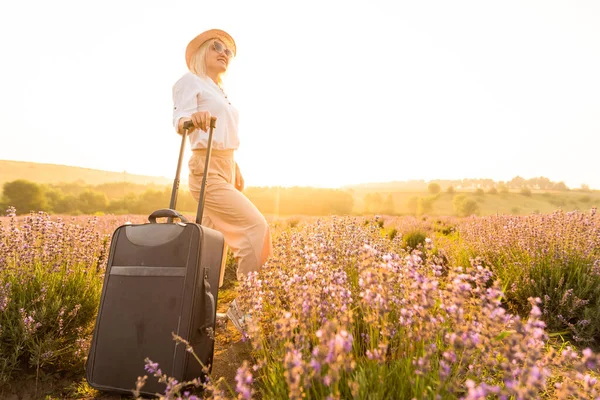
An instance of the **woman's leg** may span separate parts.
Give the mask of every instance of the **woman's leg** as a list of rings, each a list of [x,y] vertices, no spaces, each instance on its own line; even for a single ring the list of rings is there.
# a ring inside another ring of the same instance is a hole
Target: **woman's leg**
[[[233,179],[234,162],[232,158],[211,157],[210,173],[207,178],[206,192],[204,208],[203,225],[222,232],[226,243],[231,249],[238,264],[237,277],[240,280],[250,272],[257,271],[266,261],[272,250],[272,246],[270,230],[266,219],[248,198],[236,189],[231,183]],[[190,160],[189,188],[194,198],[198,201],[203,174],[204,156],[199,155]]]
[[[257,208],[240,192],[224,180],[220,179],[211,180],[211,184],[207,184],[207,194],[205,198],[205,205],[204,212],[210,227],[221,232],[224,236],[226,244],[230,247],[238,264],[237,277],[240,281],[248,273],[259,270],[266,261],[271,252],[272,246],[270,229],[266,220]]]

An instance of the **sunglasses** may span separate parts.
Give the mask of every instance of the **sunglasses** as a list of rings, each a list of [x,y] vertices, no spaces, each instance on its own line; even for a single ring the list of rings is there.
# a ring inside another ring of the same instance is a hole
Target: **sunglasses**
[[[219,42],[218,41],[214,41],[213,43],[213,47],[216,52],[220,54],[224,54],[223,53],[229,58],[232,58],[234,55],[232,51]]]

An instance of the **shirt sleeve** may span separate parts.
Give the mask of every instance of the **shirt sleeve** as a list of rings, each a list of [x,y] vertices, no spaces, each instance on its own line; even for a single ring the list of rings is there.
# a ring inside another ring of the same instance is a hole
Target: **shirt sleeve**
[[[173,125],[176,131],[179,121],[182,117],[190,117],[193,113],[197,111],[197,96],[199,93],[199,88],[195,81],[188,75],[186,75],[176,82],[173,88]]]

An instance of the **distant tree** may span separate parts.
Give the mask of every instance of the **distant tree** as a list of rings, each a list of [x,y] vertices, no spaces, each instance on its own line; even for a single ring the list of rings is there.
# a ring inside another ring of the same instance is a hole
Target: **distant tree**
[[[483,189],[481,188],[477,188],[475,194],[479,196],[483,196],[485,193]]]
[[[27,214],[32,211],[48,211],[48,202],[41,187],[35,183],[24,180],[15,180],[15,181],[3,183],[3,193],[2,208],[4,212],[9,206],[13,206],[17,209],[17,214]]]
[[[419,203],[419,197],[417,196],[411,196],[407,201],[407,206],[411,214],[416,214],[417,212],[418,207]]]
[[[327,214],[340,215],[347,215],[351,214],[354,206],[354,199],[351,193],[349,192],[338,190],[330,190],[327,196],[329,199],[328,205]]]
[[[390,215],[394,214],[395,210],[394,202],[393,199],[392,194],[388,194],[383,204],[382,211],[383,214]]]
[[[509,188],[508,187],[505,183],[501,182],[498,186],[498,189],[500,193],[505,194],[509,192]]]
[[[90,190],[86,190],[78,196],[78,208],[82,213],[87,214],[92,214],[98,212],[104,212],[107,206],[107,199],[105,194],[98,192]]]
[[[479,212],[479,207],[476,201],[470,198],[463,194],[455,196],[453,200],[453,204],[455,212],[458,216],[464,217],[472,215],[477,215]]]
[[[520,193],[521,194],[525,196],[531,196],[532,194],[532,190],[526,187],[522,187],[524,188],[521,188]]]
[[[547,190],[551,188],[552,187],[552,183],[549,178],[543,177],[539,177],[538,179],[538,183],[539,189],[543,190]]]
[[[430,213],[433,209],[433,204],[435,200],[435,197],[429,197],[419,198],[417,212],[418,215],[421,215]]]
[[[364,198],[363,200],[364,204],[364,211],[365,213],[369,213],[371,212],[372,204],[372,199],[373,197],[371,193],[368,193]]]
[[[441,186],[437,183],[433,182],[428,185],[428,191],[429,193],[434,195],[440,193],[441,189]]]
[[[373,213],[377,213],[381,212],[383,201],[381,194],[378,192],[373,195],[372,202],[372,211]]]
[[[162,191],[150,189],[146,191],[141,195],[139,197],[136,213],[143,214],[149,214],[156,210],[161,208],[165,208],[169,205],[170,199],[170,191],[167,189]]]
[[[452,186],[448,186],[448,188],[446,190],[447,193],[452,194],[455,192],[454,187]]]
[[[524,186],[525,186],[526,182],[527,181],[523,178],[519,176],[517,176],[513,178],[508,182],[507,186],[511,188],[515,188],[519,189]]]
[[[79,207],[79,200],[77,196],[70,194],[63,196],[59,199],[56,202],[53,206],[52,211],[58,214],[72,214],[74,215],[81,214],[81,212],[78,207]]]
[[[139,197],[133,193],[129,193],[122,198],[117,200],[110,201],[106,208],[106,211],[113,214],[119,214],[138,213],[139,208]],[[178,210],[184,210],[189,211],[189,208],[180,208],[178,203]]]
[[[589,192],[590,190],[590,189],[589,185],[585,184],[582,184],[581,187],[581,191],[585,192]]]
[[[90,185],[86,185],[84,181],[79,180],[74,182],[54,184],[50,185],[51,187],[60,191],[65,195],[71,194],[75,196],[78,196],[86,190],[94,190],[94,187]]]
[[[489,189],[488,192],[490,194],[494,194],[494,195],[498,193],[498,190],[494,187],[493,187]]]
[[[48,211],[52,212],[56,212],[56,208],[59,207],[59,203],[65,198],[64,193],[59,189],[52,187],[43,185],[44,194],[46,198],[48,205]]]
[[[554,185],[554,189],[560,191],[567,191],[569,190],[565,183],[561,181],[562,182],[555,183]]]

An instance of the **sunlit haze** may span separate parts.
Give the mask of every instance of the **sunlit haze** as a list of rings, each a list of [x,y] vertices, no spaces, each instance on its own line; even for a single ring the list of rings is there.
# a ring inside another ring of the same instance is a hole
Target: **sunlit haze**
[[[419,179],[489,178],[499,180],[544,176],[576,188],[584,183],[600,189],[597,159],[600,130],[600,2],[596,1],[316,1],[72,1],[5,1],[0,8],[0,159],[51,163],[169,177],[174,174],[180,141],[172,126],[172,85],[186,70],[184,54],[188,41],[210,27],[227,30],[236,40],[238,52],[225,81],[225,91],[240,113],[240,148],[236,155],[248,186],[305,185],[332,187],[355,183]],[[188,174],[186,158],[182,178]]]

